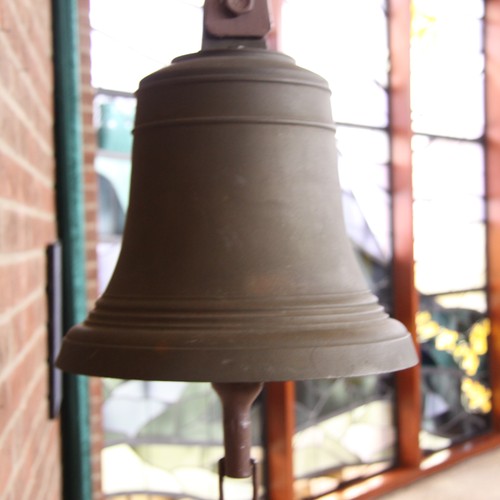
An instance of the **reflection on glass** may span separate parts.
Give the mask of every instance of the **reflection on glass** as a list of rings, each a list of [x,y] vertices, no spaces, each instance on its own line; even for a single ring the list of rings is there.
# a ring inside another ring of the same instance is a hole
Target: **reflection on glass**
[[[95,158],[94,166],[98,180],[98,233],[99,239],[97,247],[99,292],[103,291],[107,284],[115,267],[119,252],[129,198],[131,166],[130,152],[132,140],[131,132],[135,115],[136,102],[134,96],[117,96],[110,92],[105,93],[101,91],[96,96],[94,100],[94,114],[96,123],[98,144],[98,152]]]
[[[421,445],[424,450],[431,451],[445,448],[488,430],[490,421],[488,416],[491,411],[491,393],[488,380],[488,338],[490,334],[489,320],[485,317],[486,297],[485,292],[467,292],[469,293],[443,295],[431,297],[421,297],[421,311],[417,318],[417,332],[422,351],[423,425],[421,435]]]

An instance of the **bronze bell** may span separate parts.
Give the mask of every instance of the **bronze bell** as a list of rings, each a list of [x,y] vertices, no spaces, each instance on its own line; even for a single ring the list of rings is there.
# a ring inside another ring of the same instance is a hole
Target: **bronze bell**
[[[292,59],[282,54],[251,48],[207,51],[177,58],[171,65],[145,78],[139,86],[134,139],[131,196],[121,255],[110,284],[85,322],[72,328],[65,338],[57,365],[65,370],[90,375],[139,379],[226,382],[259,382],[352,376],[400,370],[416,363],[414,345],[404,325],[388,317],[364,283],[345,231],[336,161],[337,153],[327,82],[317,75],[296,66]]]
[[[254,498],[258,498],[255,462],[249,459],[250,441],[249,409],[264,382],[351,376],[394,371],[414,365],[417,359],[412,339],[402,324],[388,317],[364,283],[345,231],[336,161],[337,152],[327,83],[319,76],[296,66],[290,57],[260,49],[270,25],[266,0],[205,0],[205,50],[175,59],[173,64],[145,78],[138,89],[130,201],[121,254],[109,286],[85,322],[72,328],[65,337],[57,364],[66,371],[90,375],[147,380],[211,381],[223,404],[225,457],[219,465],[221,499],[223,475],[254,478]]]

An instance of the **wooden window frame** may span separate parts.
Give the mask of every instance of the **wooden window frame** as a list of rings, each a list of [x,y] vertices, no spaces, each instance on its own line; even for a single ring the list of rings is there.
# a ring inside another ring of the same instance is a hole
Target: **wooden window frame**
[[[426,456],[422,454],[419,444],[419,434],[421,426],[420,365],[396,374],[396,409],[398,440],[398,464],[392,469],[371,478],[362,480],[323,496],[323,500],[365,499],[388,492],[446,468],[460,461],[500,446],[500,107],[493,105],[500,97],[500,0],[487,0],[485,4],[485,46],[486,68],[485,77],[486,121],[484,141],[486,165],[487,255],[488,300],[491,329],[489,352],[492,395],[492,429],[490,433]],[[414,284],[412,211],[413,207],[410,98],[410,42],[411,0],[388,0],[389,38],[391,61],[389,103],[392,164],[392,184],[394,247],[394,261],[393,266],[395,294],[394,301],[394,316],[405,324],[414,337],[417,350],[415,319],[418,308],[418,299]],[[265,417],[267,432],[267,479],[269,500],[293,500],[293,448],[295,395],[293,382],[268,384]],[[273,48],[279,48],[282,0],[271,0],[275,28],[270,39]]]

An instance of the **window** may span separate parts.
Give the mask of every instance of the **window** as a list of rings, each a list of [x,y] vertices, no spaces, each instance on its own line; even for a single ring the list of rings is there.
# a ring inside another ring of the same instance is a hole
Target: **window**
[[[413,6],[411,61],[411,93],[413,171],[415,283],[419,296],[419,311],[417,317],[417,332],[422,354],[422,400],[423,408],[420,444],[424,452],[439,450],[491,430],[491,394],[488,367],[488,338],[490,330],[487,307],[485,170],[484,135],[485,126],[484,105],[484,2],[480,0],[453,4],[443,1],[433,3],[415,0]]]

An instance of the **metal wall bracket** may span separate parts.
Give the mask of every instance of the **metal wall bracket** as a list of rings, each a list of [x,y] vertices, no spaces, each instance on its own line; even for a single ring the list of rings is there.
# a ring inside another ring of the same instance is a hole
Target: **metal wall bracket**
[[[62,400],[62,371],[55,367],[55,361],[60,349],[62,338],[62,311],[63,307],[62,302],[62,249],[60,243],[56,242],[48,246],[46,251],[47,265],[47,291],[48,313],[48,343],[49,387],[49,415],[51,419],[57,418],[60,411]]]

